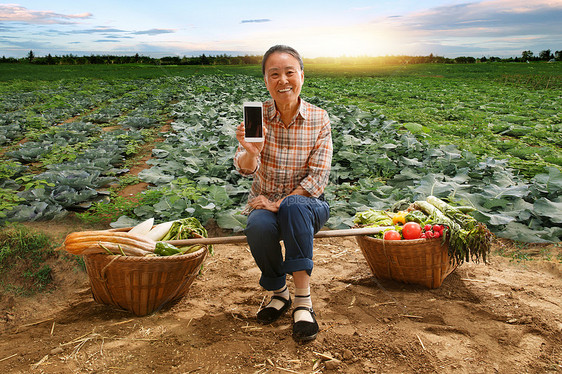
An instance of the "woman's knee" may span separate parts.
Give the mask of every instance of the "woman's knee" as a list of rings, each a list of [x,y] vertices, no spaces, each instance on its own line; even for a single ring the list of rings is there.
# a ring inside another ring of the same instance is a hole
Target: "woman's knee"
[[[296,214],[301,215],[309,210],[307,204],[307,198],[303,196],[297,195],[288,195],[281,203],[279,209],[279,213],[280,217],[290,217]]]
[[[244,231],[247,236],[251,237],[278,236],[278,229],[276,220],[273,214],[269,214],[270,212],[259,212],[255,211],[248,217],[247,225]]]
[[[297,195],[291,195],[284,199],[279,209],[279,220],[281,227],[288,225],[292,225],[303,228],[306,227],[312,227],[315,232],[319,231],[321,227],[325,224],[329,217],[329,207],[325,202],[320,200]]]

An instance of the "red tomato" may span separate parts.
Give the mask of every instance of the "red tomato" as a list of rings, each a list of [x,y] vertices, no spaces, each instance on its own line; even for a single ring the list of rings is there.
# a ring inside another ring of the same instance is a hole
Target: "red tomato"
[[[420,238],[422,231],[422,229],[420,225],[416,222],[408,222],[406,223],[405,223],[402,229],[402,236],[406,239],[416,239]]]
[[[383,238],[385,240],[401,240],[400,232],[399,234],[398,231],[394,230],[389,230],[385,232]]]
[[[424,227],[424,231],[429,232],[427,231],[432,231],[432,227],[433,229],[432,225],[428,224],[427,223]]]
[[[436,232],[442,232],[443,230],[443,226],[441,225],[434,225],[433,227],[433,231]]]

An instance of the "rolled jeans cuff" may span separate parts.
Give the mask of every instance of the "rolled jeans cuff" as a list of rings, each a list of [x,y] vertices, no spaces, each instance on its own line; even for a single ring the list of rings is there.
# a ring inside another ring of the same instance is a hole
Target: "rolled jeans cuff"
[[[287,274],[291,274],[297,271],[306,271],[308,275],[311,275],[313,267],[313,260],[306,258],[300,258],[296,259],[284,260],[283,269]]]
[[[278,290],[282,288],[282,287],[286,285],[286,274],[283,275],[278,277],[267,277],[262,274],[260,278],[259,283],[265,290],[270,291]]]

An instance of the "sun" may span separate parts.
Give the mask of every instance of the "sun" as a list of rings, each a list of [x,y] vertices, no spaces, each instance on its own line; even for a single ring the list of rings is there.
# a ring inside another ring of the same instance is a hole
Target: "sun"
[[[393,47],[395,38],[385,29],[371,25],[360,25],[362,26],[327,28],[319,29],[313,33],[309,33],[307,39],[306,53],[314,57],[369,56],[379,56],[392,54],[396,52]]]

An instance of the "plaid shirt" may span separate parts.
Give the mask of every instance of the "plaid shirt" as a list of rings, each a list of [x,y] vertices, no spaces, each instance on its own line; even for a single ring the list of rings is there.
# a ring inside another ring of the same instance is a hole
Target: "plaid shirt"
[[[234,158],[234,163],[239,173],[243,175],[253,175],[254,179],[249,196],[249,200],[263,194],[271,201],[276,201],[288,195],[300,185],[314,197],[319,197],[328,183],[333,151],[330,122],[327,112],[301,99],[299,110],[292,123],[287,126],[281,120],[280,114],[276,109],[274,101],[271,99],[263,103],[263,118],[267,133],[264,147],[258,159],[258,167],[253,173],[245,174],[238,165],[238,160],[244,149],[240,144]]]

